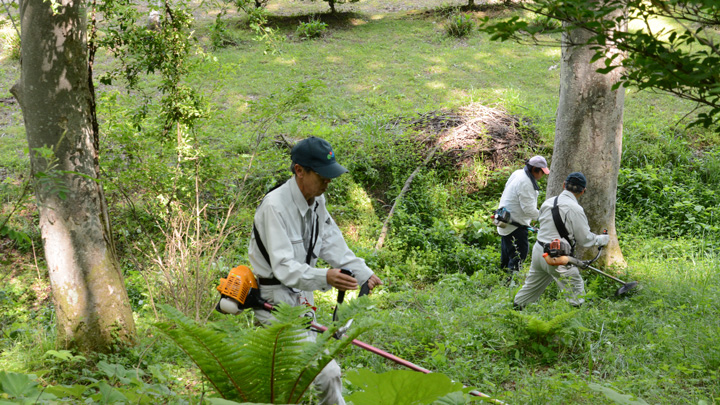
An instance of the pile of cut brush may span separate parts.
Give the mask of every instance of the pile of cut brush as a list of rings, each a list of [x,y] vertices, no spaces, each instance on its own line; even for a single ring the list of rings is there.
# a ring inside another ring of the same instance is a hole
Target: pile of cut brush
[[[422,142],[435,152],[434,164],[444,164],[459,167],[469,164],[477,157],[481,158],[491,170],[516,163],[517,158],[528,151],[538,147],[538,131],[533,127],[530,119],[510,114],[499,106],[492,107],[474,103],[460,108],[456,111],[440,110],[429,112],[405,121],[406,125],[416,130],[423,136]]]

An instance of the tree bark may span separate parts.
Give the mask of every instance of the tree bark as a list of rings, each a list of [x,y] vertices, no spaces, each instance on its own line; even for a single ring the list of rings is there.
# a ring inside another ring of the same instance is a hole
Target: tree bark
[[[577,171],[583,172],[587,179],[587,192],[578,200],[585,210],[592,231],[598,233],[607,228],[611,237],[603,258],[607,264],[625,266],[625,262],[618,243],[615,222],[617,184],[621,157],[623,121],[624,87],[612,91],[612,86],[618,82],[621,73],[619,68],[608,74],[596,73],[597,69],[605,66],[603,59],[591,64],[590,61],[595,52],[587,46],[572,44],[584,44],[591,34],[586,30],[578,28],[563,36],[560,88],[560,98],[557,113],[556,130],[551,170],[548,180],[547,196],[559,195],[563,188],[563,182],[569,173]]]
[[[97,150],[93,128],[94,103],[89,83],[86,13],[81,0],[23,0],[20,7],[22,56],[20,81],[12,90],[22,108],[30,153],[31,167],[39,213],[39,222],[57,317],[58,338],[64,346],[85,352],[92,351],[106,352],[134,341],[135,325],[123,279],[103,210],[102,189],[98,181]],[[52,150],[52,154],[39,152]],[[55,13],[50,7],[55,4]]]

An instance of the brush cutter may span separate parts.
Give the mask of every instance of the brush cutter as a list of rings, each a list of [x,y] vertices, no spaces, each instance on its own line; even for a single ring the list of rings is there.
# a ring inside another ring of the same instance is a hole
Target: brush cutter
[[[494,225],[499,227],[504,228],[508,225],[512,225],[521,228],[525,228],[531,232],[538,232],[538,228],[527,225],[521,224],[513,220],[512,219],[508,210],[503,207],[493,212],[491,216]]]
[[[248,267],[242,265],[231,269],[227,278],[222,278],[217,289],[221,293],[221,298],[215,309],[224,314],[238,314],[245,309],[255,308],[273,311],[273,306],[261,298],[257,282],[253,273]],[[359,340],[353,339],[352,344],[363,349],[381,356],[407,368],[427,374],[431,373],[431,371]],[[475,389],[468,394],[484,398],[488,402],[500,405],[505,405],[502,401],[495,399]],[[352,322],[352,318],[345,326],[339,329],[334,337],[338,339],[342,338]],[[311,321],[311,328],[324,333],[329,328]],[[360,296],[370,292],[366,282],[361,288]],[[344,298],[344,291],[340,291],[342,295]],[[342,297],[337,300],[342,303]]]
[[[576,258],[570,255],[565,242],[558,239],[555,239],[549,243],[543,256],[548,264],[555,266],[561,265],[572,264],[584,269],[590,269],[623,285],[616,290],[615,296],[620,296],[625,294],[638,286],[638,281],[633,281],[627,283],[618,278],[604,272],[590,265],[599,258],[603,247],[599,247],[596,255],[593,259],[585,261]]]

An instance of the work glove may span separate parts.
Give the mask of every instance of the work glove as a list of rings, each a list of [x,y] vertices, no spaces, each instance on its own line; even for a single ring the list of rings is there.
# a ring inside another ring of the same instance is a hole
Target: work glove
[[[597,235],[596,238],[596,242],[597,246],[602,247],[607,246],[608,242],[609,244],[610,236],[606,234],[602,234],[604,235]]]

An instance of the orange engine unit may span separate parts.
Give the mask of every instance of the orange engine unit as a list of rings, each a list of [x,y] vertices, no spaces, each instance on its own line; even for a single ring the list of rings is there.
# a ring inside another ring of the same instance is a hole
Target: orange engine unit
[[[244,304],[252,288],[258,289],[258,285],[254,275],[248,266],[240,265],[230,270],[227,278],[222,278],[217,289],[220,293],[236,300],[241,304]]]

